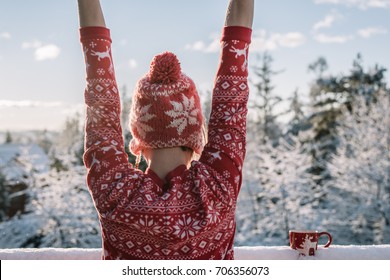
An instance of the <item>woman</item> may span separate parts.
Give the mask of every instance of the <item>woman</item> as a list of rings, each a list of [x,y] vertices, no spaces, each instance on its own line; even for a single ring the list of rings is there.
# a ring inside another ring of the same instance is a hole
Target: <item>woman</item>
[[[125,152],[120,123],[120,100],[113,67],[110,33],[106,27],[99,0],[79,0],[80,32],[87,72],[85,98],[87,108],[86,121],[86,141],[84,161],[88,170],[87,183],[98,212],[102,229],[103,249],[103,259],[234,259],[233,242],[235,231],[235,215],[236,201],[241,185],[242,168],[245,152],[246,106],[249,92],[247,83],[248,47],[250,42],[254,0],[230,0],[221,42],[222,52],[212,98],[212,108],[208,129],[208,142],[204,147],[203,122],[198,94],[192,80],[181,72],[180,63],[174,54],[167,52],[153,58],[148,75],[140,79],[134,92],[130,118],[130,127],[133,137],[130,146],[130,151],[138,157],[142,154],[148,163],[148,168],[145,173],[130,164]],[[200,160],[191,162],[194,153],[200,155]]]

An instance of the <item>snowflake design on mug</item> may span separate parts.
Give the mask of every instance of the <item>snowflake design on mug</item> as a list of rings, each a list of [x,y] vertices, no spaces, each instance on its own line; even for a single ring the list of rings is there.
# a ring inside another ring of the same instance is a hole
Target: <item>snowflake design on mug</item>
[[[191,125],[198,125],[199,123],[197,117],[199,110],[195,105],[195,101],[193,96],[189,98],[182,94],[183,100],[182,102],[170,101],[173,107],[173,110],[166,111],[165,114],[173,118],[173,121],[167,126],[168,128],[173,127],[177,129],[179,135],[181,135],[188,124]]]

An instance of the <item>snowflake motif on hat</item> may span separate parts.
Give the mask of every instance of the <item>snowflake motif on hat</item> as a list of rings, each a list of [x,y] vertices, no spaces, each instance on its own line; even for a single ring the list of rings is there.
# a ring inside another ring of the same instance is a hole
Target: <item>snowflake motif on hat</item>
[[[183,102],[170,101],[173,107],[173,110],[166,111],[165,114],[175,119],[167,126],[169,128],[174,126],[177,130],[179,135],[181,135],[188,124],[191,125],[198,125],[199,123],[197,117],[199,110],[195,105],[194,97],[188,98],[183,94]]]
[[[149,132],[153,131],[153,128],[145,123],[149,122],[148,121],[155,117],[155,115],[148,112],[151,106],[151,104],[150,104],[143,107],[139,110],[139,116],[137,120],[134,120],[136,124],[136,129],[137,127],[138,132],[143,138],[146,137],[146,133]]]

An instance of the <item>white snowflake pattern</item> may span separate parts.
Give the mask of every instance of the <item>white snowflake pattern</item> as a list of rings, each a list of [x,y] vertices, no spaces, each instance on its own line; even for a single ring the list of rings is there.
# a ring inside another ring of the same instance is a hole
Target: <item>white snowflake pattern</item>
[[[139,117],[137,120],[133,120],[135,124],[137,130],[141,137],[146,137],[146,133],[149,132],[153,131],[153,128],[147,124],[148,121],[157,116],[148,112],[151,106],[151,104],[148,104],[140,109],[139,114],[140,112]]]
[[[151,236],[157,235],[161,233],[161,229],[162,227],[155,223],[155,221],[147,215],[146,214],[144,218],[140,218],[136,224],[134,226],[139,230],[144,233],[148,235],[153,235]]]
[[[98,70],[96,71],[98,75],[104,75],[105,74],[105,70],[101,68],[98,68],[100,69],[96,69]]]
[[[236,105],[236,107],[232,106],[232,107],[224,111],[224,115],[222,119],[223,119],[228,122],[229,121],[233,121],[231,122],[236,123],[237,121],[242,119],[242,114],[243,114],[245,109],[242,106]]]
[[[194,236],[201,228],[199,220],[196,220],[191,217],[190,216],[186,218],[183,214],[183,218],[178,220],[178,224],[174,225],[175,232],[173,233],[182,239],[187,239]]]
[[[207,218],[210,222],[214,223],[218,223],[221,219],[221,215],[220,212],[222,209],[222,204],[220,203],[218,203],[212,200],[208,206],[207,204]]]
[[[231,66],[230,69],[230,70],[232,73],[236,73],[238,71],[238,67],[234,65],[235,66]]]
[[[173,118],[173,121],[166,127],[175,127],[177,130],[179,135],[181,135],[188,124],[191,125],[198,125],[199,123],[197,117],[200,110],[195,106],[195,102],[194,97],[188,98],[183,94],[183,102],[170,101],[173,107],[173,110],[166,111],[165,114]]]
[[[91,48],[95,48],[97,45],[93,40],[89,45]]]

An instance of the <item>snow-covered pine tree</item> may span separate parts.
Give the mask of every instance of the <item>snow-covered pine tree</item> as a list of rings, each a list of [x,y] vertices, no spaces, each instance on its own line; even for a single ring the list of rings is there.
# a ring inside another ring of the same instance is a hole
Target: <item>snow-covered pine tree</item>
[[[253,68],[253,73],[256,79],[251,79],[251,82],[256,90],[252,95],[253,97],[250,107],[255,115],[255,121],[256,125],[253,127],[259,137],[258,138],[259,143],[264,143],[267,141],[271,141],[276,146],[281,135],[281,129],[277,121],[278,116],[275,111],[276,108],[283,99],[274,93],[274,87],[272,83],[272,78],[276,75],[280,73],[280,71],[276,71],[272,69],[273,58],[269,53],[265,53],[261,56],[258,56],[256,64]]]
[[[375,96],[375,101],[368,103],[366,94],[355,96],[351,104],[353,113],[346,107],[338,128],[339,142],[337,153],[333,155],[330,169],[332,180],[328,183],[334,188],[348,194],[342,196],[334,195],[340,208],[338,220],[349,221],[344,226],[344,230],[349,230],[355,244],[378,244],[390,242],[390,132],[390,95],[388,91],[380,90],[376,93],[368,95],[371,97]],[[367,88],[363,82],[361,91],[364,92]],[[342,213],[346,214],[341,218]]]
[[[290,101],[288,109],[286,113],[290,115],[292,115],[291,116],[287,125],[287,130],[286,128],[287,134],[293,133],[292,134],[296,136],[297,136],[300,131],[302,131],[306,130],[310,128],[310,123],[309,123],[304,111],[305,104],[302,101],[302,99],[298,90],[297,88],[293,93],[293,96],[287,99]]]
[[[73,247],[88,248],[96,248],[101,247],[101,242],[100,227],[96,211],[85,183],[86,169],[82,166],[75,166],[69,170],[65,171],[53,170],[38,174],[32,174],[34,184],[28,190],[29,202],[26,207],[26,213],[19,215],[0,223],[0,230],[1,234],[0,243],[0,248],[42,248],[46,247],[67,248]]]
[[[322,57],[309,66],[310,71],[317,73],[317,77],[311,87],[310,95],[312,112],[310,118],[314,135],[312,142],[313,167],[312,172],[326,180],[329,176],[326,165],[331,156],[335,151],[338,145],[337,126],[338,121],[343,115],[341,109],[344,105],[349,111],[353,111],[354,100],[360,96],[364,97],[367,103],[375,101],[377,93],[385,90],[386,86],[384,79],[385,68],[375,65],[375,67],[368,70],[364,70],[362,57],[359,53],[353,61],[351,70],[349,74],[334,76],[335,75],[324,76],[323,74],[328,68],[326,60]]]
[[[309,122],[311,125],[311,139],[307,139],[307,145],[312,157],[312,163],[311,172],[318,177],[317,183],[322,185],[322,180],[330,178],[329,176],[326,163],[329,158],[330,154],[334,152],[337,146],[336,122],[340,115],[340,103],[339,94],[343,95],[345,92],[340,92],[333,87],[334,84],[338,85],[338,79],[332,75],[324,77],[324,73],[328,68],[327,59],[320,57],[308,67],[310,71],[314,72],[317,76],[311,86],[310,91],[310,110],[308,118]]]
[[[84,141],[84,133],[83,128],[81,124],[81,114],[77,113],[72,117],[68,117],[65,122],[63,128],[56,139],[54,140],[54,144],[51,149],[49,153],[52,160],[52,167],[56,168],[59,171],[72,169],[73,165],[83,165]]]
[[[318,218],[313,210],[313,206],[319,201],[314,191],[316,187],[312,176],[308,171],[311,165],[310,156],[304,152],[297,138],[291,137],[289,143],[281,137],[279,146],[275,147],[270,143],[263,144],[261,149],[259,143],[248,140],[248,151],[244,168],[244,187],[240,194],[237,213],[237,244],[256,245],[288,245],[288,231],[293,228],[310,228],[317,223]]]

